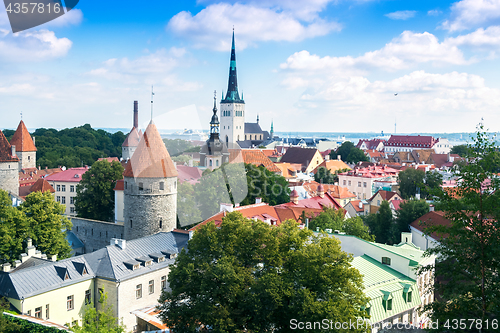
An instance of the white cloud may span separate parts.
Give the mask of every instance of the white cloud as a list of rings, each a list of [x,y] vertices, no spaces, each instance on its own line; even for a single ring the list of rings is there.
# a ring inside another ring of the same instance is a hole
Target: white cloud
[[[436,37],[428,32],[422,33],[415,33],[408,31],[404,31],[399,37],[395,38],[379,50],[368,52],[361,56],[357,57],[346,56],[342,57],[334,57],[326,56],[322,58],[316,55],[312,55],[307,51],[296,52],[288,58],[286,62],[280,65],[281,69],[292,71],[301,71],[312,74],[321,73],[328,73],[331,75],[362,75],[373,69],[381,69],[387,71],[394,71],[409,68],[421,63],[429,63],[436,66],[448,64],[458,65],[467,63],[463,56],[462,52],[454,45],[446,43],[440,43]],[[295,77],[289,86],[296,86],[298,81]]]
[[[48,60],[65,56],[73,44],[68,38],[57,38],[54,32],[46,30],[34,31],[25,31],[13,34],[9,31],[4,29],[0,29],[0,60],[11,62],[38,61]]]
[[[442,14],[442,11],[438,10],[439,9],[435,9],[433,10],[429,10],[427,13],[427,15],[432,16],[438,16]]]
[[[386,14],[384,15],[387,17],[394,20],[406,20],[415,16],[417,12],[416,11],[406,10],[404,11],[398,11]]]
[[[459,46],[466,46],[471,47],[475,50],[498,50],[500,47],[500,26],[491,26],[485,29],[480,28],[473,32],[465,35],[461,35],[453,38],[447,38],[445,41],[447,44]]]
[[[79,9],[72,9],[72,10],[57,18],[42,25],[41,26],[42,28],[53,27],[64,27],[72,25],[78,25],[82,22],[83,18],[83,14],[81,10]]]
[[[332,31],[337,31],[341,29],[340,24],[333,22],[329,22],[311,14],[298,14],[292,11],[280,11],[278,7],[271,9],[257,6],[237,3],[233,4],[221,3],[210,5],[194,16],[189,12],[183,11],[174,16],[167,25],[167,29],[180,36],[192,40],[196,47],[205,47],[223,51],[228,51],[231,42],[228,36],[234,24],[237,33],[238,49],[243,49],[258,42],[267,41],[298,41],[308,38],[325,35]],[[308,20],[305,24],[298,17],[307,16]]]
[[[453,4],[451,7],[451,19],[445,21],[442,25],[443,28],[451,32],[456,31],[466,30],[492,23],[500,21],[500,0],[463,0]]]

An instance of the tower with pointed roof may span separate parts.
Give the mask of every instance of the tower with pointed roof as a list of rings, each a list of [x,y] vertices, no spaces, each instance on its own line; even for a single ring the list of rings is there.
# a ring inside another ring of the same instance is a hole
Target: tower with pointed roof
[[[18,169],[19,165],[19,159],[16,154],[16,148],[10,145],[8,141],[0,129],[0,188],[8,192],[18,195],[19,193],[19,173]]]
[[[127,164],[124,173],[124,238],[128,240],[144,237],[155,233],[172,231],[176,225],[177,197],[177,171],[154,123],[151,121],[144,133],[134,153]]]
[[[214,91],[214,100],[213,115],[211,119],[210,126],[210,137],[202,148],[200,152],[200,165],[208,168],[212,170],[216,168],[229,161],[229,153],[226,144],[222,141],[221,141],[219,136],[220,126],[217,114],[216,99],[216,94]]]
[[[23,121],[21,120],[16,131],[13,136],[10,142],[11,146],[15,146],[16,154],[19,160],[18,171],[29,168],[36,168],[36,148],[34,142],[25,125]]]
[[[122,145],[122,159],[126,160],[130,159],[135,151],[139,143],[141,136],[138,126],[138,101],[134,101],[134,114],[133,127],[128,135]]]
[[[231,55],[229,74],[228,87],[225,98],[224,95],[220,103],[221,114],[220,121],[220,135],[222,140],[227,144],[236,144],[236,142],[245,140],[245,102],[239,95],[237,81],[236,61],[235,50],[234,30],[233,28]]]

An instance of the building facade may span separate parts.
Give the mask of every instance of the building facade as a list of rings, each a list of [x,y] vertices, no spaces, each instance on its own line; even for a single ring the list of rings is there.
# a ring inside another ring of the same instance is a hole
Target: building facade
[[[74,204],[76,196],[76,188],[78,184],[81,180],[83,174],[89,169],[86,165],[85,167],[73,168],[68,169],[61,172],[50,175],[45,178],[53,188],[55,191],[54,195],[56,201],[66,206],[64,214],[68,216],[76,216],[77,213]]]
[[[19,195],[19,174],[18,170],[19,164],[19,159],[16,154],[15,147],[12,147],[6,138],[2,131],[0,131],[0,188],[15,195]]]

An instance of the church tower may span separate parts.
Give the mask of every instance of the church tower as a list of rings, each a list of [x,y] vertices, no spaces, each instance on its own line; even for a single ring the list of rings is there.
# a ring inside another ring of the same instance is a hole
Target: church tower
[[[220,107],[221,110],[220,115],[220,135],[223,142],[230,146],[230,144],[236,144],[236,142],[245,140],[245,101],[239,96],[237,82],[236,60],[235,53],[234,28],[233,30],[231,56],[229,72],[228,89],[225,98],[221,100]]]
[[[16,131],[11,139],[10,146],[15,146],[16,154],[19,159],[18,171],[28,168],[36,168],[36,152],[37,150],[33,141],[23,121],[21,120]]]
[[[213,115],[211,119],[210,126],[210,137],[202,148],[200,152],[200,165],[208,168],[212,170],[219,167],[224,163],[227,163],[229,160],[229,153],[226,144],[220,140],[219,136],[220,126],[217,114],[216,99],[216,95],[214,91],[214,100]]]
[[[176,227],[177,197],[177,171],[154,123],[151,121],[144,133],[134,153],[127,164],[124,173],[124,238],[128,240],[139,238],[161,232],[170,232]]]

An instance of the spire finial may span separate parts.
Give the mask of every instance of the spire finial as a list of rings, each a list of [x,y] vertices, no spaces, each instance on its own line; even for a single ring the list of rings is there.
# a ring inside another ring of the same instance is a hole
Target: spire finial
[[[213,111],[215,115],[217,111],[216,104],[216,90],[214,90],[214,106]]]
[[[22,122],[22,111],[20,112],[21,120]]]

